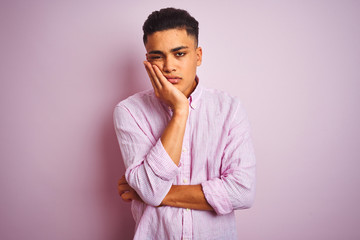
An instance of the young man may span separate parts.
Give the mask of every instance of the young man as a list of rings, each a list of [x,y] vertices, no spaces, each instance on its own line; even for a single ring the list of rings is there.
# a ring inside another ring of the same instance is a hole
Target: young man
[[[134,239],[237,239],[234,210],[249,208],[253,203],[255,186],[255,158],[251,141],[248,119],[240,102],[223,92],[204,88],[196,75],[196,71],[202,60],[202,50],[198,45],[198,22],[184,10],[169,8],[151,13],[144,24],[144,42],[147,53],[144,65],[154,89],[138,93],[124,100],[117,105],[114,112],[114,123],[126,170],[125,175],[119,180],[118,189],[123,200],[132,202],[132,212],[137,225]]]

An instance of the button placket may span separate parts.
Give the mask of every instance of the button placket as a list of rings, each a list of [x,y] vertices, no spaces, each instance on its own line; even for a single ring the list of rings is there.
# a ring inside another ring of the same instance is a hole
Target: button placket
[[[188,118],[184,136],[182,148],[182,153],[184,164],[182,171],[181,180],[180,178],[181,182],[180,184],[185,185],[187,185],[191,183],[190,175],[191,159],[190,152],[191,154],[190,147],[190,130],[191,128],[189,120],[190,118],[192,109],[190,107],[189,112],[189,116]],[[183,230],[182,235],[183,239],[191,239],[192,237],[192,214],[190,210],[191,209],[184,209],[186,208],[182,209],[183,221]]]

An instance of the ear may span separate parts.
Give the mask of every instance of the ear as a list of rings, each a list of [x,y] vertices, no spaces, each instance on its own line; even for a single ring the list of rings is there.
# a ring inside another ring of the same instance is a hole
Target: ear
[[[197,65],[198,66],[200,66],[202,62],[202,48],[200,47],[199,46],[196,50]]]

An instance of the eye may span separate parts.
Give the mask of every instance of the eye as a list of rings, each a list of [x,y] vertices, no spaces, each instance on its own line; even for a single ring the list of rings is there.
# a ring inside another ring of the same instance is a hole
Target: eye
[[[177,57],[181,57],[186,55],[186,53],[184,52],[177,52],[176,55]]]
[[[147,58],[150,60],[156,60],[161,58],[161,56],[157,55],[152,55]]]

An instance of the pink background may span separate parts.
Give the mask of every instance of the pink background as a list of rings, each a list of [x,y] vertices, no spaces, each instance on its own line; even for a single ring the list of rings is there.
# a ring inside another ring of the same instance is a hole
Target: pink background
[[[360,239],[360,193],[359,188],[360,144],[360,70],[360,1],[233,1],[183,1],[172,4],[159,0],[138,2],[134,0],[127,3],[111,1],[70,1],[73,3],[31,1],[0,1],[0,90],[1,110],[0,236],[1,240],[44,239],[112,240],[132,238],[134,225],[129,204],[123,203],[117,195],[117,179],[125,172],[112,123],[112,111],[117,102],[136,92],[151,87],[142,64],[144,53],[141,25],[149,13],[162,7],[171,6],[185,8],[200,21],[200,44],[203,48],[204,58],[198,73],[202,83],[208,87],[222,89],[242,99],[250,117],[258,164],[258,179],[256,200],[253,208],[236,212],[239,239],[301,240],[306,239]]]

